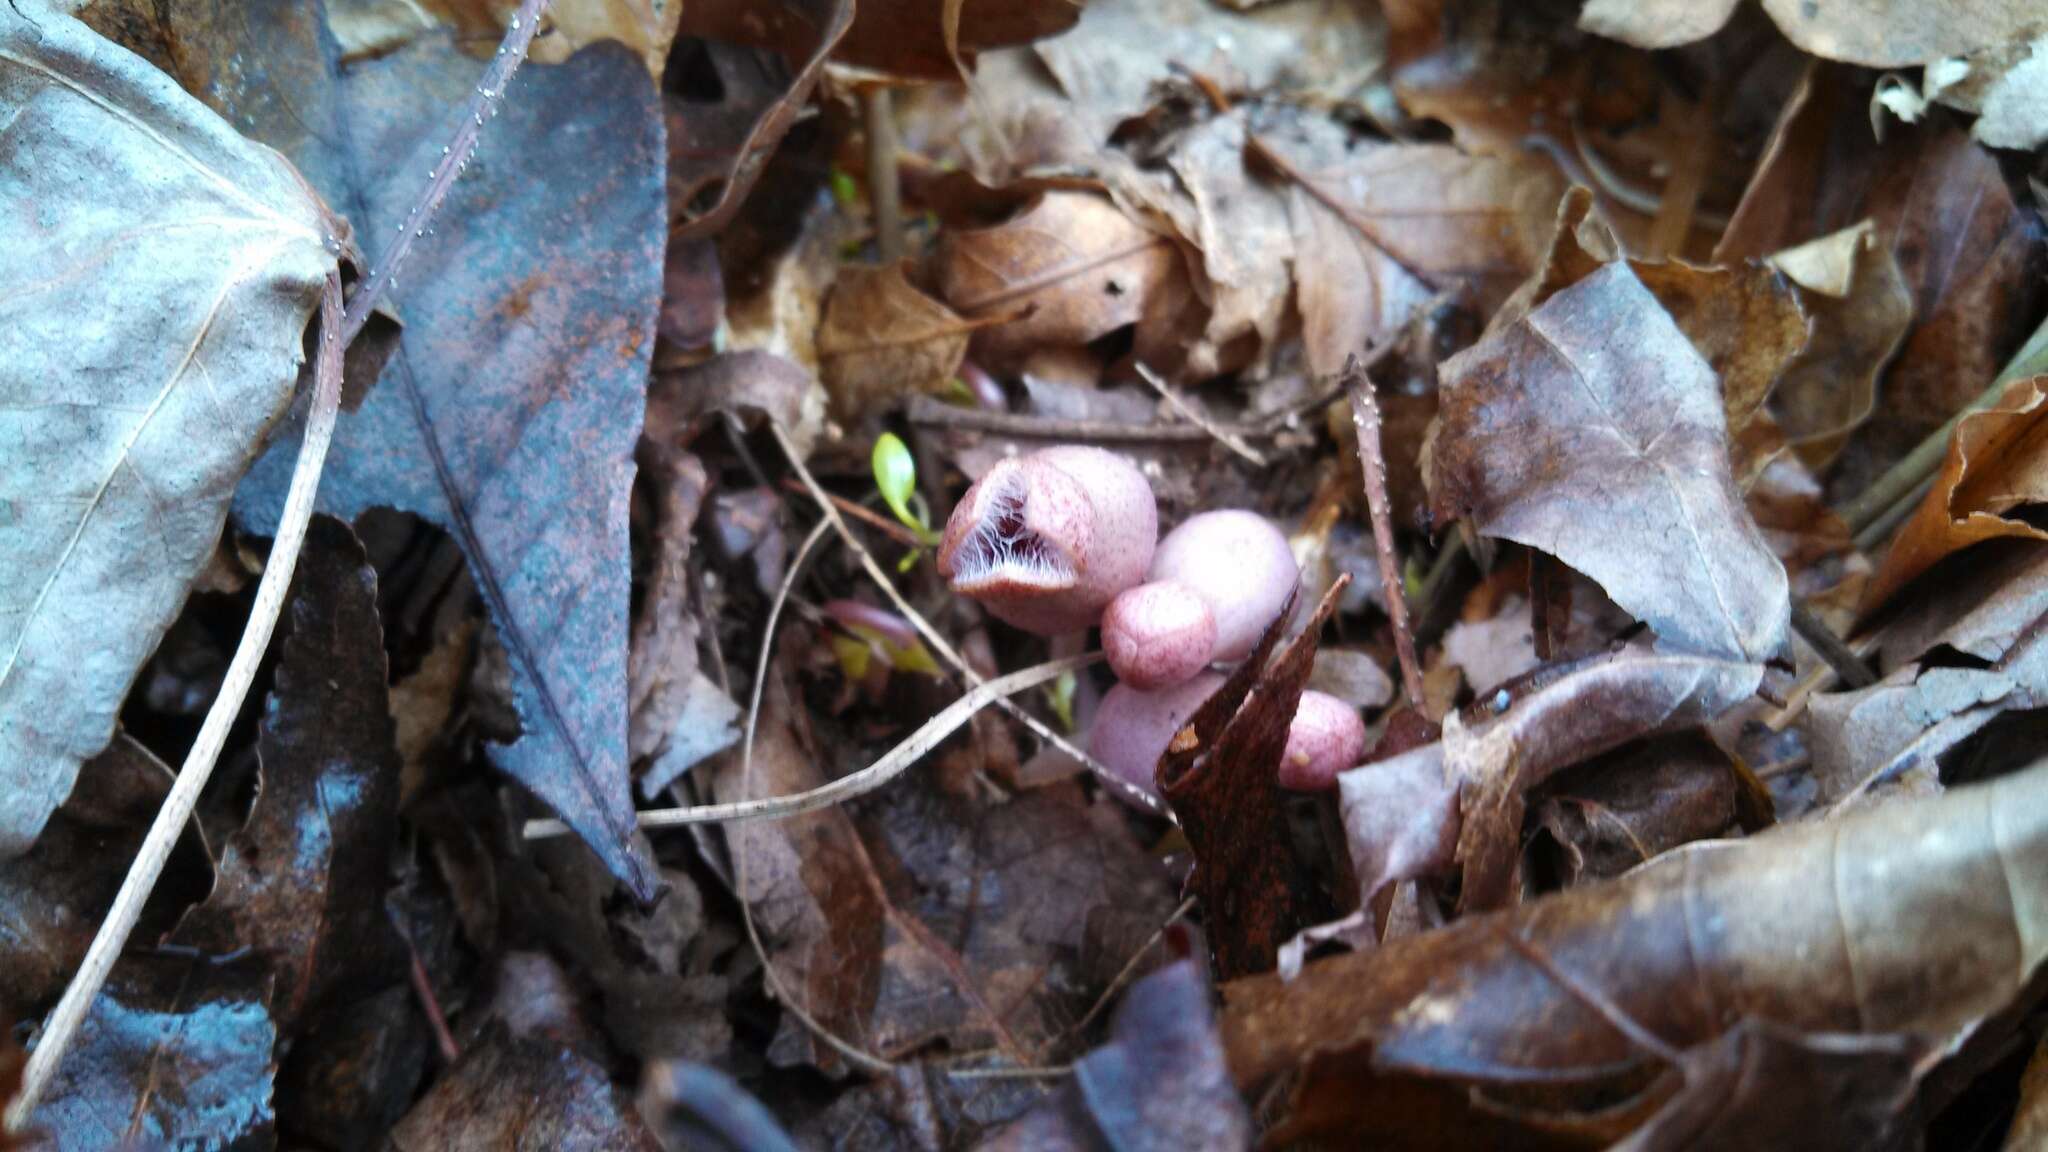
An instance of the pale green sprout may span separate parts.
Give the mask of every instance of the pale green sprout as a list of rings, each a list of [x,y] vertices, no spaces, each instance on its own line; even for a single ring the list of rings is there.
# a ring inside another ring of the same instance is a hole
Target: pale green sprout
[[[929,526],[929,506],[916,488],[916,465],[909,447],[895,433],[885,432],[876,440],[871,456],[871,465],[877,489],[885,503],[898,520],[912,531],[920,545],[899,562],[898,571],[908,571],[923,554],[924,549],[938,546],[942,537]]]

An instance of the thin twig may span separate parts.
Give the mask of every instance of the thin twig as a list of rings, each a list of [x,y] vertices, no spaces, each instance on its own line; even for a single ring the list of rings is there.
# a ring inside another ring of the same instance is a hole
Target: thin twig
[[[999,1014],[989,1003],[967,969],[961,956],[936,936],[929,927],[916,917],[899,911],[896,926],[917,941],[920,947],[945,970],[956,989],[975,1011],[984,1017],[1001,1051],[1019,1065],[1027,1063],[1022,1046]]]
[[[1397,657],[1407,701],[1418,713],[1424,709],[1424,690],[1406,603],[1405,585],[1394,544],[1381,439],[1381,419],[1370,378],[1354,356],[1346,370],[1364,490],[1388,614],[1393,628]]]
[[[827,492],[827,497],[841,512],[854,517],[889,536],[897,542],[913,548],[923,547],[924,543],[910,530],[897,522],[857,503],[835,494]],[[787,492],[808,497],[810,494],[794,476],[784,478],[781,487]]]
[[[1764,726],[1773,733],[1785,731],[1803,715],[1813,695],[1830,690],[1838,683],[1838,672],[1824,661],[1793,686],[1775,712],[1764,718]],[[1879,649],[1886,633],[1886,629],[1881,629],[1847,645],[1862,662]]]
[[[866,139],[866,172],[873,215],[873,224],[878,253],[883,264],[893,264],[904,255],[904,243],[897,156],[896,128],[890,89],[884,84],[870,84],[861,89],[859,96]]]
[[[960,408],[922,396],[912,398],[906,413],[911,425],[966,430],[1023,439],[1092,443],[1142,443],[1207,444],[1213,434],[1200,426],[1162,423],[1136,424],[1108,421],[1059,419],[981,409]],[[1231,432],[1258,435],[1256,428],[1231,428]]]
[[[1192,911],[1196,903],[1195,897],[1188,897],[1176,909],[1129,958],[1116,976],[1098,997],[1081,1019],[1045,1045],[1036,1056],[1041,1061],[1068,1038],[1084,1033],[1131,980],[1144,959],[1163,939],[1167,931]]]
[[[637,818],[642,829],[706,823],[740,823],[770,819],[784,819],[833,806],[882,787],[915,763],[993,701],[1030,689],[1101,660],[1100,652],[1056,660],[976,684],[871,765],[817,787],[792,795],[727,803],[639,811]],[[527,840],[567,835],[571,831],[565,823],[553,818],[529,820],[522,831]]]
[[[528,48],[549,5],[549,0],[524,0],[510,18],[506,34],[465,107],[454,136],[444,148],[421,193],[409,211],[396,237],[385,246],[365,279],[349,299],[340,334],[343,348],[353,343],[409,255],[414,241],[425,236],[432,218],[475,151],[484,121],[496,116],[509,83],[527,55]]]
[[[1790,622],[1794,630],[1851,689],[1861,689],[1875,683],[1877,678],[1852,649],[1801,601],[1794,599],[1791,605]]]
[[[256,675],[288,591],[311,516],[318,483],[337,420],[342,376],[342,303],[338,272],[330,272],[321,295],[314,387],[304,434],[266,568],[262,575],[248,621],[218,693],[172,787],[77,971],[49,1016],[24,1069],[19,1092],[5,1114],[6,1131],[23,1129],[115,964],[169,856],[189,821]]]
[[[410,978],[416,1000],[427,1019],[444,1064],[452,1065],[460,1058],[460,1048],[448,1026],[445,1014],[434,991],[431,979],[411,933],[401,922],[395,913],[387,917],[407,950],[409,960]]]
[[[762,942],[746,893],[744,840],[731,837],[734,894],[740,906],[744,928],[763,969],[764,978],[773,994],[809,1031],[857,1067],[874,1074],[888,1075],[894,1065],[843,1040],[811,1015],[806,1005],[784,984]],[[771,665],[776,628],[781,612],[808,558],[827,533],[829,522],[822,520],[807,535],[792,558],[766,618],[751,691],[741,747],[740,790],[743,797],[752,792],[755,745],[760,707]]]
[[[942,660],[948,664],[972,687],[986,682],[942,635],[904,598],[861,541],[849,530],[779,423],[771,420],[768,427],[791,465],[812,496],[819,509],[877,587]],[[1158,798],[1128,782],[1007,697],[997,697],[995,702],[1036,734],[1089,769],[1106,786],[1146,809],[1178,824],[1177,820]]]
[[[994,1067],[947,1069],[945,1074],[949,1079],[968,1080],[1053,1079],[1063,1078],[1072,1075],[1072,1067],[1068,1065],[1038,1067]]]
[[[1256,467],[1264,468],[1267,464],[1266,458],[1248,445],[1240,435],[1214,422],[1183,399],[1147,366],[1141,362],[1135,365],[1139,376],[1177,412],[1210,435],[1228,449]]]

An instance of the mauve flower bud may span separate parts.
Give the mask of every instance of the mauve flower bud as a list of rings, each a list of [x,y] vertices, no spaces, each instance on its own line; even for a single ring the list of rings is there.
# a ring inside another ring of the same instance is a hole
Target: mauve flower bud
[[[1214,618],[1216,637],[1210,661],[1235,661],[1249,654],[1264,631],[1285,606],[1299,581],[1299,568],[1283,534],[1263,516],[1244,510],[1222,510],[1198,514],[1183,522],[1160,541],[1150,564],[1148,580],[1172,580],[1190,587],[1206,601]]]
[[[1089,736],[1088,753],[1122,779],[1149,794],[1158,795],[1154,775],[1157,763],[1176,733],[1189,722],[1195,710],[1226,681],[1217,673],[1204,673],[1177,685],[1149,693],[1121,683],[1110,688],[1099,703]]]
[[[1290,727],[1279,771],[1280,786],[1299,791],[1322,791],[1334,787],[1337,774],[1357,766],[1364,759],[1366,731],[1358,712],[1339,698],[1317,691],[1304,691]]]
[[[1155,691],[1140,691],[1123,682],[1114,686],[1101,698],[1089,736],[1088,752],[1121,779],[1156,797],[1155,771],[1158,761],[1176,734],[1189,722],[1196,709],[1226,681],[1223,674],[1204,672],[1183,683]],[[1303,693],[1290,727],[1277,778],[1282,787],[1305,792],[1332,788],[1337,774],[1357,766],[1364,757],[1366,733],[1358,713],[1338,698],[1312,690]]]
[[[1120,681],[1143,691],[1179,684],[1192,678],[1210,663],[1216,644],[1216,623],[1206,600],[1190,586],[1174,581],[1156,581],[1125,590],[1109,603],[1101,619],[1102,646]]]
[[[1058,446],[996,464],[969,489],[950,517],[938,555],[939,570],[955,592],[975,599],[997,618],[1030,632],[1051,636],[1093,626],[1112,597],[1143,580],[1157,541],[1157,510],[1148,481],[1122,457],[1092,447]]]

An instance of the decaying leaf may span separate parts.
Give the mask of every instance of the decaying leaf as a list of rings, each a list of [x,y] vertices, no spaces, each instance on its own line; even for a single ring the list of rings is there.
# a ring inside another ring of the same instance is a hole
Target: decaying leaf
[[[1018,0],[1001,3],[966,3],[961,0],[871,0],[856,7],[854,23],[834,55],[845,62],[901,75],[937,79],[957,79],[959,66],[972,63],[976,54],[991,49],[1023,44],[1067,31],[1080,19],[1083,5],[1072,0]],[[957,25],[949,40],[945,25],[949,13]]]
[[[567,1042],[545,1030],[519,1036],[503,1024],[493,1024],[388,1134],[391,1152],[494,1152],[501,1149],[551,1148],[571,1152],[658,1152],[659,1146],[631,1105],[616,1089],[602,1066]]]
[[[1865,593],[1862,608],[1867,612],[1882,604],[1942,558],[1974,543],[2004,537],[2048,539],[2048,533],[2009,513],[2048,498],[2048,422],[2048,375],[2014,381],[1993,407],[1963,417],[1933,487],[1901,528]]]
[[[1971,131],[1974,138],[1991,147],[2021,150],[2039,148],[2048,138],[2048,72],[2048,35],[2036,39],[2014,54],[2019,58],[2001,69],[1981,101],[1981,116]]]
[[[1540,264],[1562,186],[1553,169],[1532,159],[1471,156],[1448,145],[1363,143],[1333,154],[1303,155],[1275,136],[1258,139],[1257,146],[1318,202],[1360,233],[1366,242],[1435,291],[1462,287],[1471,293],[1467,303],[1486,315]]]
[[[123,960],[95,1002],[75,1044],[34,1115],[33,1124],[57,1149],[190,1146],[229,1148],[267,1145],[273,1137],[272,1086],[277,1029],[267,1009],[264,979],[247,965],[218,965],[196,957],[137,957]]]
[[[24,855],[0,863],[0,1009],[22,1018],[54,998],[78,966],[174,776],[173,771],[124,733],[83,766],[73,796],[54,813],[36,845]],[[159,905],[145,921],[145,931],[161,932],[168,927]],[[203,860],[195,833],[189,842],[191,856]]]
[[[397,838],[398,759],[387,698],[382,632],[376,613],[376,580],[353,534],[342,524],[322,516],[313,522],[296,576],[290,624],[258,746],[262,777],[250,820],[223,849],[212,894],[173,933],[174,943],[217,958],[252,953],[271,979],[270,1013],[280,1028],[288,1028],[335,996],[368,992],[399,977],[398,947],[383,909],[391,849]]]
[[[1773,408],[1803,459],[1816,469],[1831,461],[1850,432],[1869,418],[1876,403],[1879,376],[1902,342],[1913,320],[1912,302],[1892,253],[1878,243],[1870,220],[1774,255],[1770,263],[1798,285],[1804,310],[1814,318],[1810,339],[1785,371],[1773,398]]]
[[[2037,31],[2041,14],[2027,3],[2014,0],[1944,0],[1940,3],[1899,5],[1883,0],[1839,0],[1827,4],[1796,0],[1763,0],[1763,6],[1794,45],[1819,57],[1876,68],[1914,66],[2020,40],[2027,33]]]
[[[689,572],[694,527],[709,482],[703,465],[697,457],[675,445],[683,430],[673,426],[669,410],[650,396],[650,422],[637,454],[652,495],[655,563],[634,621],[628,667],[629,732],[628,755],[637,764],[648,762],[639,784],[644,796],[657,794],[700,760],[737,740],[738,706],[702,673],[698,665],[699,619],[690,595]]]
[[[965,356],[971,334],[980,322],[965,319],[909,281],[904,263],[878,267],[852,265],[842,268],[826,300],[817,336],[820,375],[832,397],[835,410],[845,416],[876,411],[905,395],[939,393],[947,387]]]
[[[1904,662],[1881,682],[1858,691],[1827,693],[1812,700],[1806,725],[1819,801],[1835,802],[1918,769],[1931,778],[1940,756],[2005,712],[2048,706],[2048,617],[2048,586],[2037,543],[2015,541],[1983,550],[1982,565],[1956,582],[1949,597],[1931,597],[1900,616],[1888,648],[1920,663]],[[1957,662],[1940,658],[1943,653],[1963,658]]]
[[[1045,1102],[980,1146],[983,1152],[1034,1152],[1041,1149],[1110,1147],[1129,1150],[1218,1149],[1248,1147],[1252,1137],[1251,1120],[1231,1085],[1215,1030],[1206,982],[1193,961],[1184,959],[1134,984],[1118,1009],[1111,1042],[1075,1062],[1072,1081]]]
[[[1615,1145],[1615,1152],[1679,1152],[1686,1149],[1787,1147],[1795,1144],[1819,1152],[1899,1152],[1920,1147],[1923,1135],[1916,1091],[1926,1071],[1927,1046],[1913,1035],[1810,1034],[1748,1017],[1716,1039],[1685,1051],[1678,1070],[1683,1084],[1630,1138]],[[1794,1101],[1811,1103],[1812,1108],[1791,1106]]]
[[[1011,315],[1017,318],[980,330],[974,338],[978,357],[1013,358],[1048,345],[1083,346],[1122,327],[1140,323],[1164,280],[1178,273],[1180,257],[1167,237],[1141,226],[1104,197],[1074,191],[1049,191],[1009,220],[985,227],[948,229],[941,238],[936,275],[940,293],[952,308],[969,317]]]
[[[1822,824],[1780,827],[1744,842],[1689,845],[1618,880],[1546,898],[1510,912],[1474,917],[1384,948],[1314,961],[1292,983],[1263,975],[1226,985],[1223,1030],[1233,1074],[1242,1087],[1300,1067],[1348,1075],[1352,1092],[1381,1076],[1425,1076],[1462,1084],[1546,1083],[1608,1092],[1607,1102],[1639,1093],[1653,1059],[1586,997],[1585,988],[1668,1046],[1687,1047],[1723,1034],[1746,1018],[1803,1031],[1917,1035],[1937,1050],[1953,1050],[2024,994],[2048,950],[2041,933],[2048,907],[2048,765],[1930,800],[1895,802]]]
[[[1528,680],[1498,688],[1479,718],[1446,717],[1442,739],[1339,775],[1340,804],[1360,892],[1368,897],[1391,882],[1463,868],[1463,900],[1469,907],[1488,908],[1506,901],[1518,854],[1525,793],[1557,772],[1641,738],[1702,725],[1753,694],[1762,677],[1760,665],[1659,653],[1638,648],[1532,673]]]
[[[644,69],[618,47],[597,46],[560,65],[522,69],[514,96],[490,127],[495,147],[454,188],[435,234],[416,239],[409,274],[393,295],[411,325],[385,378],[361,411],[342,421],[320,491],[321,509],[346,519],[379,505],[414,511],[446,528],[461,546],[510,661],[523,736],[494,754],[497,763],[562,815],[639,897],[654,895],[653,869],[628,849],[632,828],[627,755],[628,495],[660,291],[664,242],[663,147],[659,107]],[[436,111],[457,104],[474,82],[475,64],[443,40],[430,39],[350,69],[337,82],[354,116],[347,137],[361,183],[332,190],[369,233],[397,232],[446,130]],[[275,452],[258,467],[238,509],[246,523],[266,524],[281,495],[288,459]]]
[[[448,30],[479,54],[502,38],[511,7],[480,0],[337,0],[326,6],[329,25],[345,59],[352,61],[387,54],[415,41]],[[548,6],[543,34],[536,38],[531,56],[538,62],[561,63],[585,46],[604,40],[617,40],[640,55],[651,75],[660,78],[684,5],[667,0],[561,0]]]
[[[1720,30],[1734,12],[1738,0],[1682,0],[1644,3],[1637,0],[1588,0],[1579,17],[1579,26],[1584,30],[1644,48],[1671,48],[1704,39]]]
[[[855,16],[852,0],[785,0],[768,12],[752,2],[682,4],[684,34],[757,47],[768,51],[761,59],[735,59],[720,68],[719,90],[732,96],[710,120],[686,101],[671,101],[671,125],[682,139],[670,153],[675,239],[705,236],[733,220],[823,75],[827,57],[846,34]],[[776,69],[775,55],[790,74],[786,84],[778,88],[770,77]]]
[[[1715,836],[1736,822],[1738,781],[1730,758],[1700,732],[1685,732],[1652,738],[1593,761],[1553,781],[1532,818],[1544,835],[1531,845],[1531,851],[1543,856],[1563,887],[1615,877],[1679,845]]]
[[[10,525],[0,562],[0,805],[0,856],[24,852],[71,789],[81,762],[106,746],[127,688],[169,624],[218,538],[231,493],[291,398],[307,321],[334,260],[335,229],[318,197],[283,158],[248,141],[152,67],[57,11],[11,3],[0,19],[0,247],[19,276],[0,305],[0,517]]]
[[[1908,67],[2008,44],[2038,30],[2039,14],[2012,0],[1956,0],[1903,6],[1878,0],[1843,0],[1826,4],[1788,0],[1763,0],[1762,6],[1786,36],[1801,49],[1818,57],[1876,68]],[[1658,0],[1636,4],[1623,0],[1591,0],[1580,14],[1580,28],[1643,48],[1669,48],[1700,41],[1720,30],[1737,8],[1736,0]]]
[[[1491,335],[1444,365],[1442,407],[1426,465],[1434,516],[1469,519],[1480,532],[1542,549],[1591,577],[1619,604],[1673,646],[1742,661],[1772,657],[1784,644],[1789,608],[1786,575],[1742,505],[1729,469],[1728,434],[1715,374],[1633,272],[1624,264],[1610,264],[1553,295],[1515,325]]]
[[[1335,918],[1335,900],[1310,863],[1298,854],[1289,829],[1278,774],[1290,724],[1313,665],[1318,631],[1335,607],[1348,579],[1340,577],[1330,588],[1305,627],[1267,667],[1267,659],[1291,616],[1292,600],[1270,625],[1256,648],[1209,699],[1202,703],[1162,756],[1157,771],[1159,790],[1180,820],[1197,861],[1190,884],[1210,917],[1209,932],[1216,970],[1226,978],[1273,969],[1281,945],[1305,927]]]

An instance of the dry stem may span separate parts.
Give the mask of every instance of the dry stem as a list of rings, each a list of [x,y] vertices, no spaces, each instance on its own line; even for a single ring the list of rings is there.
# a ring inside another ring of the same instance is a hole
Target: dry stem
[[[1387,610],[1393,629],[1405,696],[1418,713],[1424,709],[1423,684],[1415,649],[1399,562],[1394,547],[1384,458],[1381,442],[1381,422],[1371,380],[1355,357],[1347,367],[1346,375],[1350,378],[1349,396],[1357,438],[1365,494]]]

